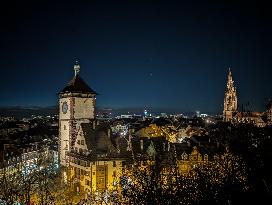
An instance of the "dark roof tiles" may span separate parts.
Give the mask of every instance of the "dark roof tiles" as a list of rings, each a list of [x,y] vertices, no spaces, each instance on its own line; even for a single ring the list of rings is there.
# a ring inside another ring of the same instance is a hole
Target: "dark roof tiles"
[[[85,138],[88,149],[97,152],[101,152],[116,151],[116,149],[113,145],[111,139],[111,133],[107,133],[110,131],[108,130],[110,130],[109,126],[105,124],[101,125],[97,125],[96,129],[93,129],[92,124],[88,123],[82,123],[81,125]],[[109,134],[110,134],[110,136],[108,135]]]
[[[60,94],[65,93],[76,93],[93,94],[97,94],[96,92],[89,87],[79,75],[76,75],[68,84],[60,93]]]

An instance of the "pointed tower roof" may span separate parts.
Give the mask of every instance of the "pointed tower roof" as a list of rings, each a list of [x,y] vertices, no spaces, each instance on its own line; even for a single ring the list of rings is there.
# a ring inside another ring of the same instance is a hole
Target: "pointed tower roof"
[[[232,77],[231,68],[229,67],[228,77],[228,81],[232,81]]]
[[[227,90],[230,89],[235,89],[234,82],[232,78],[232,75],[230,67],[229,70],[227,80]]]
[[[74,66],[74,69],[75,75],[73,79],[69,82],[65,88],[61,90],[59,94],[68,93],[79,93],[90,94],[94,94],[96,95],[97,93],[87,85],[83,79],[79,76],[80,69],[80,65],[79,64],[77,60]]]

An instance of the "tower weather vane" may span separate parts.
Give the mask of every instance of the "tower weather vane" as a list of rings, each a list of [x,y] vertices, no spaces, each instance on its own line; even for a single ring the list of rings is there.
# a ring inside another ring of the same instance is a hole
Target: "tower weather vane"
[[[74,69],[75,75],[76,76],[79,74],[80,70],[80,66],[78,60],[76,60],[74,65]]]

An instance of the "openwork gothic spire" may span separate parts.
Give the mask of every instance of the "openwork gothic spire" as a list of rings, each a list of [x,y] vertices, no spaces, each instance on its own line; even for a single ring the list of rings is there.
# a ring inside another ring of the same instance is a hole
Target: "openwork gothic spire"
[[[232,74],[230,68],[229,69],[229,70],[227,82],[227,89],[230,89],[231,90],[235,89],[234,82],[232,78]]]
[[[236,87],[234,86],[234,82],[232,78],[232,74],[230,68],[229,69],[227,81],[227,86],[225,92],[224,103],[223,120],[226,121],[230,121],[232,120],[232,116],[233,112],[237,111],[237,98]]]

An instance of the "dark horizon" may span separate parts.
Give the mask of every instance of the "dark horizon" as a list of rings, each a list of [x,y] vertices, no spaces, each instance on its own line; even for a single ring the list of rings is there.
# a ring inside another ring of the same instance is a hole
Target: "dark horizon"
[[[266,102],[272,97],[272,88],[270,78],[272,74],[271,49],[271,39],[272,29],[270,25],[271,15],[267,5],[259,1],[188,2],[172,1],[148,1],[144,3],[121,1],[94,1],[86,3],[67,2],[25,2],[15,1],[4,7],[0,15],[2,25],[0,37],[2,44],[0,50],[2,67],[1,72],[4,77],[0,82],[1,99],[0,106],[51,106],[58,103],[57,93],[73,78],[73,64],[76,58],[80,61],[81,69],[80,75],[90,87],[100,94],[97,98],[97,105],[107,107],[156,107],[178,109],[189,111],[199,110],[203,112],[221,113],[223,109],[223,101],[228,67],[232,70],[234,82],[237,88],[239,105],[250,103],[246,109],[253,111],[264,111]]]
[[[156,115],[160,115],[161,113],[172,114],[181,114],[189,116],[191,116],[195,115],[197,110],[184,110],[176,108],[158,107],[111,107],[97,106],[97,108],[96,112],[100,115],[106,112],[111,112],[113,117],[123,114],[129,114],[144,115],[144,110],[148,110],[148,114],[152,114],[152,116]],[[11,116],[22,118],[23,117],[28,117],[32,115],[44,115],[42,116],[51,115],[58,115],[58,105],[53,105],[49,106],[0,106],[0,116],[6,117]],[[204,113],[210,115],[222,115],[222,112],[209,112],[201,111],[201,113]],[[111,111],[108,110],[110,109]]]

